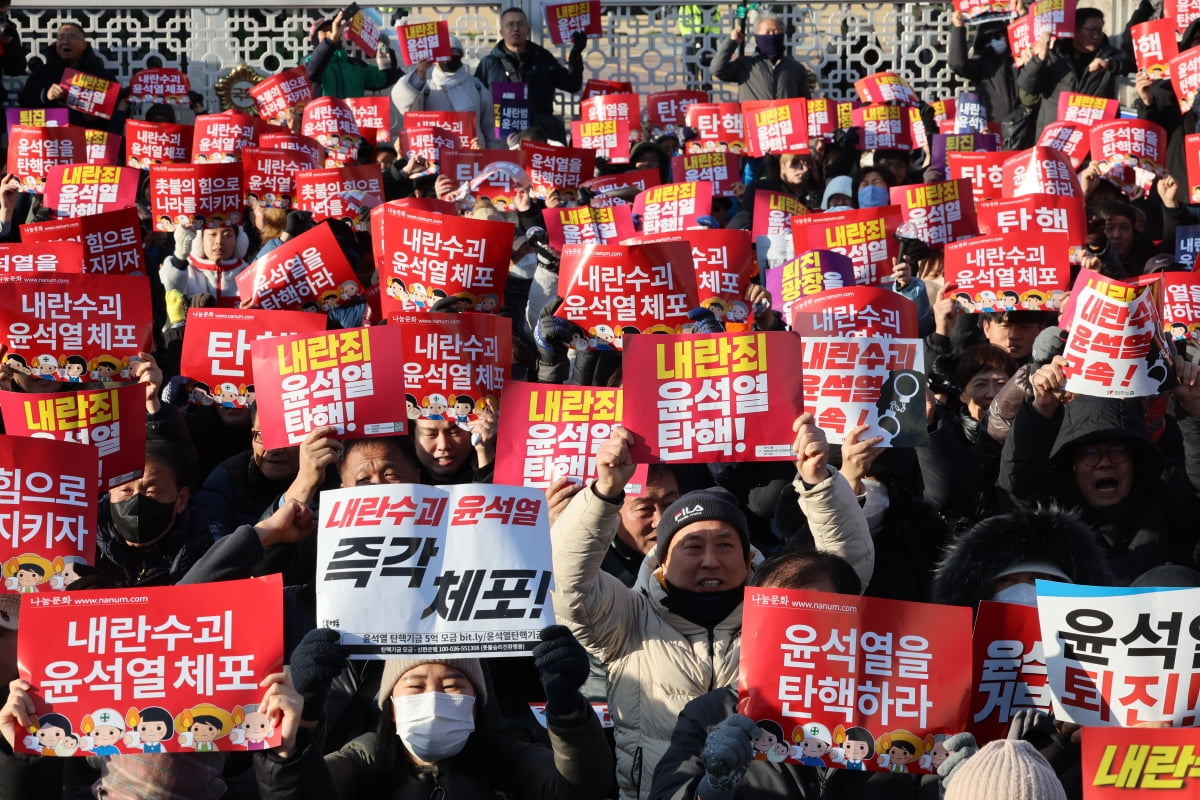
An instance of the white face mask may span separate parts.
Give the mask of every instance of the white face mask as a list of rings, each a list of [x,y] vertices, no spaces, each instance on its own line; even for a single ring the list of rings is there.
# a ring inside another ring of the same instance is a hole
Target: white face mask
[[[1008,50],[1008,42],[1003,38],[996,38],[989,41],[988,44],[995,53],[1000,54],[1005,54]]]
[[[396,733],[405,747],[421,761],[435,763],[456,755],[462,750],[475,727],[473,708],[475,698],[469,695],[427,692],[392,698],[395,717]]]
[[[991,599],[995,601],[1023,605],[1033,607],[1037,607],[1037,595],[1035,585],[1023,582],[1013,584],[996,593]]]
[[[513,265],[510,271],[515,277],[524,278],[532,278],[537,268],[538,264],[537,253],[530,252],[521,256]]]

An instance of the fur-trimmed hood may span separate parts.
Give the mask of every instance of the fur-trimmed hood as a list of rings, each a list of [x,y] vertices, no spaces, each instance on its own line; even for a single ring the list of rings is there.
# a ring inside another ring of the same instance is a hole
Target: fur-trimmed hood
[[[1056,508],[1036,510],[1022,510],[985,519],[960,536],[948,546],[934,576],[932,591],[932,602],[977,608],[979,601],[990,598],[990,586],[996,575],[1006,568],[1022,562],[1035,561],[1047,562],[1058,567],[1076,583],[1094,585],[1114,585],[1114,580],[1104,553],[1098,545],[1095,532],[1074,515]]]
[[[1082,503],[1074,482],[1074,458],[1077,450],[1087,445],[1106,442],[1119,442],[1130,448],[1133,454],[1134,476],[1130,497],[1136,497],[1161,478],[1165,466],[1162,454],[1147,432],[1142,414],[1133,401],[1080,395],[1065,405],[1062,424],[1050,454],[1051,463],[1060,490],[1057,497],[1060,501],[1070,498],[1070,504]]]

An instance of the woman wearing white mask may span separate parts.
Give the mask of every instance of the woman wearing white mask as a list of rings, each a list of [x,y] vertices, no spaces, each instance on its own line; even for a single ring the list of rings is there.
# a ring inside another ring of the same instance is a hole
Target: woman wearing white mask
[[[313,723],[300,720],[304,699],[283,675],[272,676],[261,710],[279,719],[285,741],[275,750],[256,754],[256,770],[262,798],[388,798],[392,800],[516,797],[525,798],[602,798],[613,779],[613,763],[599,721],[578,690],[589,673],[585,651],[563,626],[553,626],[542,631],[543,642],[532,652],[547,696],[546,713],[551,746],[529,742],[503,730],[479,659],[402,658],[385,662],[378,697],[382,713],[377,731],[363,735],[322,759],[320,746],[308,735]]]

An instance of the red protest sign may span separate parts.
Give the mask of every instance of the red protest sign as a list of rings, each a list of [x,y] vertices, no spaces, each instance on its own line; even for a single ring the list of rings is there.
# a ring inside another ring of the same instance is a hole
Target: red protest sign
[[[685,125],[687,108],[692,104],[709,102],[707,92],[691,90],[674,90],[665,92],[651,93],[646,100],[646,112],[651,138],[656,138],[663,134],[677,131]]]
[[[727,332],[747,331],[752,320],[752,311],[745,301],[745,294],[754,276],[758,274],[758,267],[754,261],[750,238],[746,231],[725,229],[697,229],[687,231],[686,236],[668,233],[640,236],[626,240],[624,244],[641,244],[659,241],[682,240],[690,244],[697,283],[697,295],[701,306],[708,307],[724,322]]]
[[[1121,119],[1092,127],[1090,132],[1091,158],[1100,165],[1105,178],[1115,183],[1131,197],[1138,197],[1149,192],[1156,178],[1168,174],[1165,165],[1167,134],[1161,126],[1146,120]]]
[[[853,125],[862,131],[856,146],[861,150],[889,149],[910,150],[914,147],[908,112],[903,106],[874,104],[855,107],[852,111]]]
[[[263,445],[267,450],[297,445],[317,427],[335,426],[338,438],[365,438],[406,433],[407,414],[397,401],[405,393],[401,333],[393,327],[378,326],[310,334],[302,334],[257,341],[250,345]]]
[[[566,199],[574,199],[581,182],[592,175],[595,169],[595,151],[579,148],[561,147],[522,140],[521,147],[525,168],[531,179],[531,194],[538,199],[546,199],[552,192],[558,192]]]
[[[74,165],[52,167],[48,174],[45,189],[45,207],[53,210],[56,217],[64,218],[87,216],[134,207],[136,201],[141,171],[135,169],[112,166]]]
[[[405,127],[399,134],[403,153],[407,159],[424,159],[427,163],[426,171],[416,174],[416,178],[423,175],[436,174],[440,171],[441,153],[443,149],[459,148],[463,146],[459,137],[451,131],[437,127]]]
[[[617,243],[636,234],[633,218],[633,207],[628,204],[598,208],[585,206],[545,209],[543,215],[549,242],[554,249],[560,251],[568,244]]]
[[[742,113],[748,156],[761,157],[771,153],[809,153],[808,119],[805,98],[788,100],[751,101],[742,103]]]
[[[1060,324],[1070,332],[1064,354],[1067,361],[1064,370],[1067,391],[1102,397],[1143,397],[1157,395],[1167,387],[1170,372],[1167,361],[1172,355],[1172,349],[1163,332],[1160,276],[1155,275],[1128,282],[1111,279],[1091,270],[1082,269],[1072,287],[1070,307],[1064,311]]]
[[[1017,67],[1021,67],[1029,61],[1032,56],[1037,37],[1034,32],[1034,21],[1031,15],[1026,14],[1018,17],[1008,25],[1007,32],[1013,62]]]
[[[83,246],[76,241],[58,242],[33,242],[27,241],[20,243],[0,243],[0,274],[6,275],[70,273],[83,273]]]
[[[311,101],[314,96],[314,89],[304,66],[298,66],[283,71],[267,78],[250,87],[249,94],[254,101],[259,117],[265,120],[279,119],[291,107]]]
[[[877,287],[856,286],[805,297],[793,305],[791,323],[793,330],[805,337],[859,336],[916,338],[918,332],[917,311],[913,302],[894,292]]]
[[[1043,128],[1036,145],[1040,147],[1052,148],[1064,153],[1070,160],[1073,168],[1077,170],[1088,156],[1090,144],[1086,125],[1076,122],[1053,122]]]
[[[529,178],[520,163],[521,155],[508,150],[472,150],[448,149],[441,151],[440,173],[449,177],[458,185],[468,184],[473,196],[490,198],[497,209],[505,211],[514,198],[517,191],[529,186]]]
[[[1086,215],[1082,198],[1042,194],[1029,194],[1016,198],[983,202],[979,205],[978,222],[982,235],[1022,237],[1029,231],[1037,231],[1043,234],[1060,234],[1066,237],[1065,241],[1068,246],[1085,241],[1086,235]],[[1061,251],[1053,255],[1057,259],[1065,258]]]
[[[1084,727],[1081,733],[1083,800],[1145,800],[1162,797],[1164,790],[1180,792],[1182,797],[1200,787],[1194,728],[1114,727]]]
[[[712,204],[712,186],[702,182],[666,184],[652,187],[638,194],[634,203],[634,214],[642,216],[642,230],[647,234],[679,231],[699,227],[698,218],[711,214]]]
[[[1044,310],[1054,292],[1065,293],[1070,283],[1070,265],[1067,257],[1070,243],[1065,234],[1044,232],[1037,228],[1027,228],[1017,237],[1003,235],[981,236],[947,244],[945,248],[945,281],[947,297],[952,293],[961,311],[972,313],[983,313],[1022,310]]]
[[[981,22],[996,19],[1008,19],[1012,14],[1012,8],[1008,0],[955,0],[954,7],[962,16],[964,21]]]
[[[310,137],[285,131],[263,131],[259,136],[259,146],[266,149],[277,149],[298,151],[304,154],[305,158],[311,161],[315,168],[323,162],[324,156],[324,148],[318,141]]]
[[[579,147],[596,151],[597,157],[603,158],[612,163],[629,163],[631,132],[627,120],[609,119],[611,120],[583,121],[577,120],[572,122],[572,142]]]
[[[621,349],[621,336],[635,330],[641,333],[678,333],[691,322],[686,313],[698,305],[695,273],[688,244],[679,240],[634,245],[588,245],[567,247],[562,254],[559,288],[564,301],[555,315],[579,324],[587,334],[571,344],[577,349]]]
[[[368,219],[371,209],[383,202],[382,173],[375,164],[348,167],[305,170],[296,174],[296,196],[292,204],[298,209],[311,212],[316,221],[333,218],[343,219],[351,223],[355,230],[367,230]]]
[[[382,306],[385,313],[427,310],[442,296],[457,296],[480,310],[494,311],[500,306],[510,262],[514,227],[512,223],[459,217],[394,206],[389,204],[372,213],[371,227],[376,268],[387,293]]]
[[[625,203],[627,198],[662,183],[659,171],[653,168],[648,168],[594,177],[581,183],[579,188],[586,188],[593,196],[589,204],[593,207],[603,207]],[[631,194],[628,190],[632,188],[637,190]]]
[[[902,223],[912,225],[912,235],[932,246],[940,245],[979,234],[973,201],[966,202],[970,195],[970,184],[965,179],[896,187],[890,189],[890,202],[901,207]]]
[[[69,67],[63,70],[59,85],[66,94],[61,100],[69,108],[87,115],[111,120],[118,101],[120,85],[114,81],[110,81]]]
[[[820,138],[831,139],[838,127],[837,110],[837,102],[830,99],[809,99],[806,105],[807,125],[808,138]]]
[[[1194,273],[1167,272],[1162,274],[1163,290],[1163,323],[1168,333],[1177,341],[1185,339],[1200,339],[1200,274]]]
[[[0,392],[0,410],[8,435],[94,445],[100,464],[99,472],[91,472],[90,481],[98,474],[100,489],[107,489],[141,476],[145,458],[145,387],[137,382],[113,389],[71,392],[31,393]],[[116,377],[117,360],[96,359],[96,366],[91,375],[92,379],[108,380]],[[127,372],[120,377],[128,379]]]
[[[636,142],[642,139],[641,122],[640,95],[630,92],[598,95],[584,99],[580,104],[580,119],[585,122],[622,121],[626,123],[627,134],[626,142]],[[572,143],[578,147],[587,147],[573,138]]]
[[[1166,0],[1163,9],[1163,16],[1174,21],[1176,31],[1181,34],[1186,30],[1190,23],[1200,16],[1200,0]]]
[[[190,81],[186,75],[178,69],[168,68],[143,69],[134,74],[130,83],[129,100],[136,103],[152,103],[185,104],[189,102]]]
[[[855,283],[862,285],[880,285],[891,276],[893,260],[898,256],[899,244],[891,234],[900,226],[901,210],[897,205],[795,216],[790,220],[795,252],[811,250],[829,250],[849,257],[853,261]]]
[[[301,172],[318,168],[318,163],[310,159],[307,153],[297,150],[271,149],[248,147],[242,151],[242,166],[247,205],[253,206],[257,205],[267,208],[290,208],[296,195],[296,176]]]
[[[894,73],[885,71],[866,76],[855,82],[854,87],[860,101],[865,104],[894,104],[915,106],[919,103],[919,99],[911,86],[901,77]]]
[[[625,406],[622,424],[635,438],[630,452],[638,463],[711,463],[794,459],[792,423],[801,412],[801,372],[795,368],[801,354],[801,340],[791,332],[746,332],[737,333],[636,336],[625,339],[623,357],[625,387],[640,401]]]
[[[1076,0],[1042,0],[1030,5],[1028,15],[1033,21],[1033,36],[1034,42],[1044,34],[1048,34],[1052,40],[1056,38],[1068,39],[1074,38],[1075,24]]]
[[[391,110],[389,97],[385,96],[345,98],[345,101],[352,111],[356,124],[360,130],[369,128],[376,131],[375,144],[388,146],[392,141],[391,130]]]
[[[305,104],[302,118],[301,133],[316,140],[323,147],[326,166],[333,167],[356,162],[361,136],[352,111],[343,99],[323,95]]]
[[[28,594],[64,589],[80,576],[76,566],[94,564],[97,511],[93,499],[99,467],[96,449],[76,443],[6,435],[0,437],[0,519],[4,536],[0,537],[0,561],[3,565],[3,590]]]
[[[183,125],[167,123],[153,123],[140,120],[127,120],[126,125],[126,164],[131,167],[144,168],[154,164],[188,163],[192,149],[194,129],[192,125]]]
[[[236,162],[182,165],[154,165],[150,167],[151,201],[151,213],[156,222],[154,230],[170,232],[178,225],[187,225],[196,230],[240,225],[243,219],[244,201],[242,181],[242,166]]]
[[[382,30],[376,22],[364,12],[360,10],[350,20],[345,32],[346,37],[361,48],[367,56],[375,56],[377,52]]]
[[[828,250],[808,250],[780,267],[767,270],[764,283],[772,298],[772,307],[786,319],[790,319],[792,305],[802,297],[833,289],[838,289],[855,285],[853,262],[847,256]]]
[[[599,448],[621,422],[623,413],[623,392],[622,388],[570,387],[512,381],[507,389],[506,410],[499,423],[494,483],[501,485],[513,485],[544,489],[560,477],[582,485],[597,476],[596,457]],[[627,494],[641,494],[645,484],[647,467],[640,464],[631,482],[626,487]]]
[[[269,311],[257,309],[193,309],[188,310],[187,323],[188,334],[184,339],[180,367],[181,373],[203,383],[210,396],[218,403],[230,407],[244,407],[248,405],[248,390],[254,383],[250,354],[252,344],[259,340],[301,334],[316,334],[325,330],[326,318],[321,314],[292,311]]]
[[[406,407],[409,421],[421,418],[437,421],[452,419],[464,427],[469,426],[490,398],[497,407],[505,390],[512,363],[512,324],[511,319],[492,314],[466,313],[441,313],[423,314],[393,313],[388,317],[388,325],[400,330],[403,345]]]
[[[87,216],[20,226],[22,239],[27,243],[73,241],[83,243],[83,271],[89,273],[109,274],[118,273],[145,273],[145,255],[142,245],[141,228],[137,209],[129,208]]]
[[[589,38],[599,38],[602,34],[601,6],[599,0],[581,0],[583,1],[548,5],[544,7],[546,25],[552,44],[563,45],[570,43],[574,34],[582,32]]]
[[[259,684],[268,675],[283,669],[282,579],[276,575],[219,583],[87,592],[87,604],[74,592],[57,599],[33,594],[23,601],[17,647],[20,676],[36,687],[30,691],[39,720],[35,730],[24,735],[15,749],[42,755],[70,756],[263,750],[279,745],[282,732],[257,708],[264,691]]]
[[[123,137],[103,130],[85,129],[85,141],[86,163],[101,166],[115,166],[119,162],[122,149]]]
[[[8,360],[18,357],[40,377],[71,382],[86,381],[89,372],[97,374],[100,359],[110,359],[124,367],[127,358],[152,348],[152,318],[148,283],[142,276],[78,274],[49,277],[15,277],[0,279],[0,338],[8,347]],[[110,375],[96,375],[101,380],[115,377]]]
[[[803,339],[804,409],[812,413],[833,443],[841,443],[856,426],[869,425],[862,437],[882,436],[882,447],[922,446],[928,441],[924,402],[926,387],[921,339],[867,336],[807,337]],[[792,305],[793,316],[800,307],[809,305],[804,298]]]
[[[1114,99],[1093,96],[1070,92],[1064,92],[1059,96],[1057,121],[1077,123],[1087,127],[1102,122],[1116,119],[1119,112],[1119,101]]]
[[[192,161],[196,163],[215,162],[221,163],[239,161],[241,149],[254,143],[258,122],[255,117],[245,114],[230,112],[202,115],[195,118],[192,153]]]
[[[1193,107],[1197,92],[1200,88],[1200,51],[1193,48],[1184,51],[1169,61],[1168,69],[1171,77],[1171,82],[1182,113],[1186,113]]]
[[[44,190],[45,179],[52,167],[85,162],[86,141],[84,129],[68,125],[59,127],[39,127],[13,126],[9,132],[9,144],[6,170],[21,181],[23,192],[40,193]]]
[[[434,111],[409,111],[404,113],[403,120],[405,129],[438,128],[454,135],[457,140],[454,146],[460,149],[471,149],[479,145],[477,134],[478,129],[477,114],[473,111]]]
[[[1145,71],[1152,80],[1169,79],[1169,62],[1179,53],[1174,20],[1165,17],[1131,26],[1130,30],[1138,71]]]
[[[707,152],[680,155],[672,157],[672,173],[682,181],[691,182],[707,182],[711,184],[713,196],[722,197],[734,196],[736,186],[741,183],[741,157],[728,152]]]
[[[794,257],[794,252],[791,231],[791,218],[808,214],[808,209],[801,200],[787,193],[761,190],[754,191],[752,233],[760,265],[767,267],[779,266]]]
[[[1003,163],[1003,197],[1009,198],[1032,194],[1047,194],[1065,197],[1082,197],[1083,193],[1068,156],[1054,148],[1034,147],[1008,158]]]
[[[715,103],[698,102],[688,106],[686,110],[686,125],[698,132],[697,138],[689,141],[685,145],[687,153],[721,150],[728,150],[736,154],[742,153],[746,146],[741,105],[733,102]]]
[[[427,60],[447,61],[451,58],[449,26],[447,20],[440,20],[436,22],[420,22],[396,27],[397,43],[404,66],[411,66],[419,62]]]
[[[287,241],[256,260],[237,276],[238,297],[251,299],[251,305],[268,310],[293,310],[309,307],[328,311],[361,294],[363,290],[329,224],[321,224]]]
[[[987,600],[980,602],[972,640],[973,691],[969,729],[980,744],[1006,738],[1012,719],[1019,710],[1034,708],[1051,714],[1051,699],[1036,607]]]
[[[947,152],[947,177],[952,180],[967,179],[971,181],[972,194],[977,209],[982,200],[1002,197],[1003,163],[1012,156],[1011,151],[999,151],[995,152]]]
[[[820,592],[749,587],[744,604],[738,711],[759,722],[772,720],[796,746],[790,749],[787,760],[808,765],[906,774],[936,772],[938,737],[965,730],[969,692],[969,673],[955,656],[970,637],[970,609]]]
[[[457,215],[457,210],[453,202],[430,197],[408,197],[386,202],[385,205],[395,209],[401,209],[416,210],[453,216]]]

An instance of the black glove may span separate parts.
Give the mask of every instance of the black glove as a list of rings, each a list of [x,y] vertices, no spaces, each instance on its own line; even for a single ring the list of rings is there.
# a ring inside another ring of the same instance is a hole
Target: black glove
[[[582,54],[587,45],[588,37],[584,32],[579,31],[572,35],[573,46],[570,52],[570,57],[574,58]]]
[[[348,663],[348,650],[339,642],[340,632],[329,628],[318,628],[308,632],[294,650],[291,659],[291,675],[295,689],[305,698],[302,720],[317,721],[323,717],[325,700],[331,683],[342,671]]]
[[[722,322],[718,320],[710,308],[702,307],[690,310],[688,313],[689,318],[693,321],[692,333],[724,333],[724,328]]]
[[[547,712],[558,715],[568,714],[578,709],[582,700],[579,690],[589,675],[589,660],[584,648],[565,626],[553,625],[541,630],[541,642],[531,651],[547,698]]]
[[[284,232],[291,238],[298,236],[311,229],[314,225],[312,213],[307,211],[295,210],[287,214]]]
[[[447,313],[458,313],[458,306],[459,298],[456,296],[449,296],[438,299],[430,308],[430,312]]]
[[[583,334],[582,330],[572,322],[554,316],[555,311],[560,307],[563,301],[560,296],[554,296],[542,310],[533,331],[539,361],[539,379],[543,382],[564,383],[569,373],[569,363],[567,353],[567,346],[573,336]]]
[[[1008,739],[1027,741],[1040,751],[1048,746],[1056,733],[1053,718],[1044,712],[1037,709],[1029,708],[1019,710],[1013,715],[1007,736]]]
[[[761,736],[762,732],[752,720],[740,714],[734,714],[717,725],[708,735],[702,753],[706,773],[698,788],[698,796],[703,800],[720,800],[733,795],[753,757],[752,741]]]
[[[979,748],[973,734],[966,732],[962,732],[949,737],[943,744],[949,755],[937,768],[937,774],[941,777],[943,789],[949,786],[955,771],[970,757],[977,753]]]

